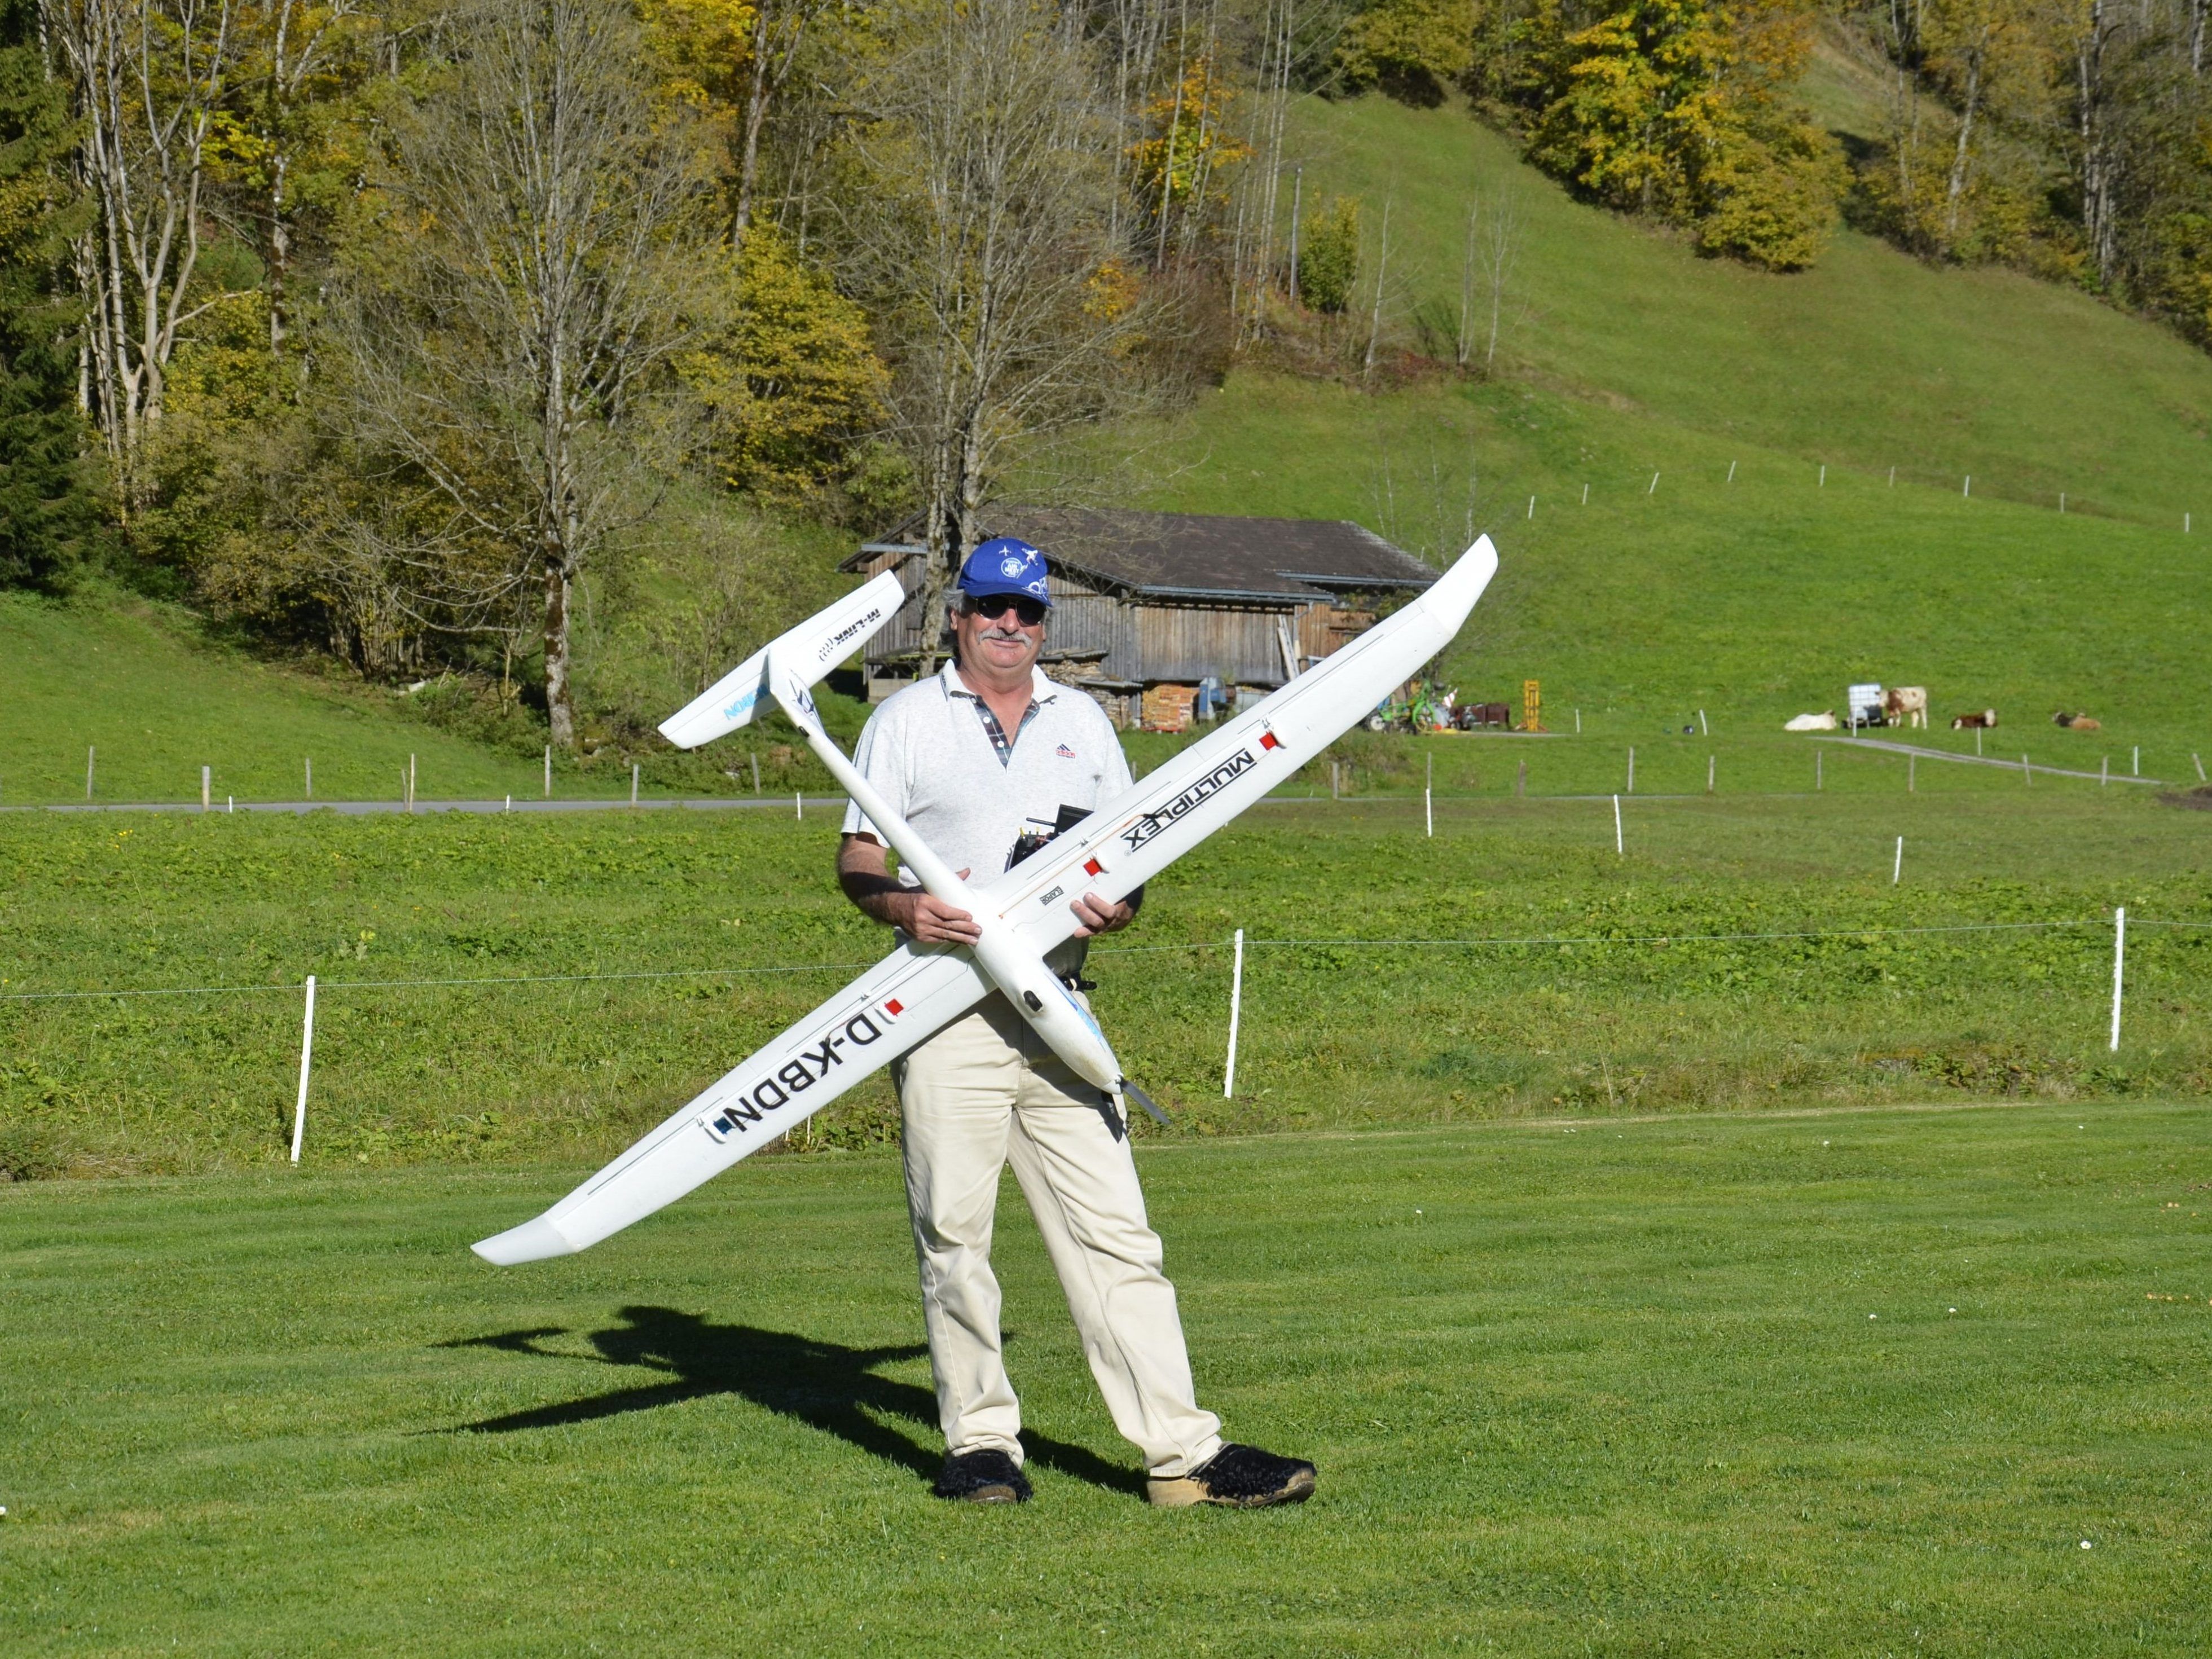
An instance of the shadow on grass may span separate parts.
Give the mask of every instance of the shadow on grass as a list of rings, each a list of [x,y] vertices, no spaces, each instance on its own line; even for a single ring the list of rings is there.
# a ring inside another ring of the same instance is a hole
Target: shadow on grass
[[[661,1307],[632,1306],[621,1310],[622,1325],[591,1333],[588,1339],[604,1364],[665,1372],[668,1378],[459,1425],[457,1432],[494,1434],[589,1422],[718,1395],[733,1395],[796,1419],[926,1478],[936,1475],[941,1457],[898,1425],[909,1422],[933,1438],[938,1419],[936,1397],[926,1389],[878,1376],[876,1367],[926,1355],[923,1344],[860,1349],[794,1334],[740,1325],[718,1325],[690,1314]],[[1139,1473],[1115,1466],[1085,1449],[1024,1431],[1023,1441],[1030,1462],[1109,1490],[1141,1495]],[[519,1354],[574,1360],[577,1355],[540,1346],[544,1339],[567,1334],[564,1328],[544,1327],[457,1340],[440,1346],[493,1348]]]

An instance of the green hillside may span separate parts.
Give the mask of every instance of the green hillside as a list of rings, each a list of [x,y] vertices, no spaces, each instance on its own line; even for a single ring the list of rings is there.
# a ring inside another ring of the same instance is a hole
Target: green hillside
[[[84,799],[88,747],[96,750],[94,799],[106,803],[198,801],[202,765],[210,766],[213,795],[258,800],[300,799],[312,758],[317,799],[396,799],[410,753],[416,756],[418,797],[534,795],[544,788],[541,766],[447,733],[394,712],[392,692],[349,687],[273,669],[203,636],[185,616],[92,590],[71,604],[0,592],[0,805]],[[577,793],[577,781],[564,770],[556,777],[565,793]]]
[[[1573,202],[1462,112],[1413,110],[1381,99],[1304,105],[1308,199],[1340,191],[1363,198],[1371,272],[1383,200],[1392,206],[1388,312],[1401,340],[1425,318],[1448,345],[1466,200],[1507,185],[1526,230],[1504,352],[1517,365],[1487,383],[1431,373],[1386,390],[1241,371],[1157,441],[1184,463],[1149,495],[1149,504],[1186,510],[1353,518],[1433,558],[1489,530],[1505,558],[1497,587],[1446,667],[1471,692],[1502,698],[1534,676],[1560,716],[1580,706],[1586,735],[1675,730],[1699,708],[1732,735],[1774,732],[1791,713],[1839,708],[1850,680],[1929,685],[1939,715],[1995,706],[2006,729],[1997,747],[2090,767],[2142,744],[2170,777],[2192,777],[2189,751],[2212,752],[2204,633],[2212,618],[2212,362],[2173,337],[2068,291],[2002,271],[1936,270],[1847,233],[1815,271],[1781,277],[1697,257],[1679,240]],[[2096,712],[2106,729],[2094,738],[2055,731],[2048,717],[2059,706]]]
[[[1374,270],[1383,204],[1392,209],[1387,310],[1404,328],[1425,320],[1447,342],[1456,315],[1467,207],[1507,187],[1522,230],[1502,349],[1552,390],[1729,442],[1760,445],[1804,459],[1899,473],[1956,490],[1971,473],[1978,490],[2056,507],[2058,493],[2179,530],[2183,513],[2212,516],[2212,361],[2165,330],[2124,316],[2087,295],[2005,270],[1934,268],[1856,233],[1842,232],[1814,270],[1782,276],[1697,256],[1681,239],[1571,200],[1560,187],[1517,161],[1510,141],[1452,107],[1425,111],[1374,98],[1300,105],[1307,200],[1342,192],[1362,199],[1365,281]],[[1844,69],[1823,60],[1833,121],[1848,120]]]

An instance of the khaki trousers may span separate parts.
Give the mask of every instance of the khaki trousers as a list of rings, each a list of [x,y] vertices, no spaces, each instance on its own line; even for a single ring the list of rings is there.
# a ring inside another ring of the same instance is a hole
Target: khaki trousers
[[[1002,1360],[1000,1287],[989,1263],[1000,1170],[1010,1162],[1062,1285],[1088,1361],[1118,1431],[1142,1450],[1150,1474],[1177,1476],[1210,1459],[1220,1443],[1218,1419],[1198,1407],[1173,1288],[1164,1274],[1162,1243],[1149,1225],[1127,1133],[1114,1133],[1092,1089],[1050,1052],[999,995],[913,1050],[899,1068],[904,1170],[941,1425],[951,1453],[995,1447],[1021,1462],[1019,1405]]]

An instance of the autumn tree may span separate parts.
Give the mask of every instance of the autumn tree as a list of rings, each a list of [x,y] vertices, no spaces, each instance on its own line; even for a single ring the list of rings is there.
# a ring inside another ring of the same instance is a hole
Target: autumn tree
[[[448,611],[473,605],[487,627],[518,584],[538,588],[546,709],[554,742],[572,747],[576,736],[573,675],[575,585],[619,533],[653,511],[652,452],[679,446],[674,360],[702,338],[696,276],[714,245],[714,182],[682,112],[658,98],[636,24],[613,0],[495,0],[455,26],[428,95],[396,121],[380,187],[389,207],[377,234],[352,252],[331,331],[338,358],[331,407],[346,444],[381,476],[381,490],[327,533],[445,581]]]
[[[1014,459],[1050,434],[1115,406],[1134,385],[1132,349],[1152,319],[1130,268],[1135,255],[1115,214],[1115,125],[1104,115],[1097,55],[1044,0],[925,0],[909,15],[896,49],[855,76],[847,95],[861,117],[846,150],[853,185],[840,201],[833,258],[849,290],[868,306],[890,363],[886,429],[908,458],[922,507],[922,533],[932,556],[927,600],[933,607],[963,554],[980,538],[983,511]]]

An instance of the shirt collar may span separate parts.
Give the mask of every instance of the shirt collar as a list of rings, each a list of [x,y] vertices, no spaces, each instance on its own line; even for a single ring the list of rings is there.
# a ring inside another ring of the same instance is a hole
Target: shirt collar
[[[961,678],[957,663],[949,658],[941,669],[939,677],[945,695],[981,701]],[[1032,700],[1040,705],[1054,701],[1064,688],[1046,675],[1041,665],[1033,665]]]

